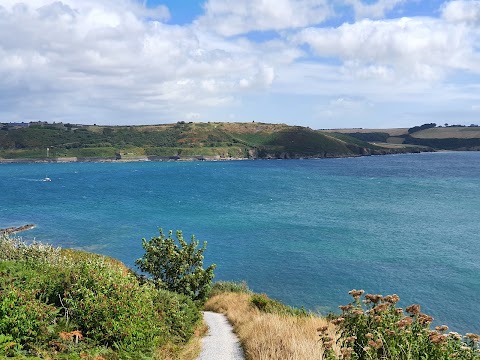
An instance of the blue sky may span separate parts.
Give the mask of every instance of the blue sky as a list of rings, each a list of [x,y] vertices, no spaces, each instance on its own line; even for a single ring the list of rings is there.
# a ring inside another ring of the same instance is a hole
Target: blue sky
[[[459,124],[480,123],[480,0],[474,0],[202,0],[59,0],[0,0],[0,121],[30,121],[35,120],[106,124],[151,124],[184,121],[223,121],[284,123],[320,128],[367,127],[371,128],[408,127],[429,122]]]

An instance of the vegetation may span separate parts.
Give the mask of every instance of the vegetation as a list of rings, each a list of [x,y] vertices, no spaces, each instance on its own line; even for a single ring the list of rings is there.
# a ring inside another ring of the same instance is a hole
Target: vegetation
[[[437,126],[435,123],[427,123],[429,124],[424,124],[420,126],[416,126],[408,129],[408,133],[411,134],[415,132],[416,132],[427,129],[434,128]]]
[[[136,276],[120,262],[102,256],[71,250],[66,250],[36,243],[28,245],[18,239],[1,236],[0,241],[0,357],[16,356],[64,359],[145,359],[180,358],[181,350],[191,338],[201,321],[200,310],[189,297],[162,289],[157,289],[149,282],[140,282]]]
[[[439,127],[434,123],[429,123],[407,129],[386,129],[382,130],[354,129],[349,130],[345,129],[330,133],[334,136],[341,139],[339,135],[346,136],[367,142],[377,145],[381,144],[382,148],[393,146],[403,148],[411,146],[419,148],[421,147],[439,150],[480,150],[480,129],[478,125],[472,124],[470,126],[452,125],[445,124],[445,127]]]
[[[221,288],[227,290],[230,286],[223,283],[219,289],[215,283],[212,290],[213,296],[205,303],[205,309],[218,312],[224,313],[233,325],[236,333],[240,339],[247,359],[253,360],[262,359],[323,359],[326,354],[324,347],[320,345],[316,330],[319,326],[328,328],[328,333],[335,341],[340,337],[336,326],[329,324],[327,320],[300,310],[291,308],[285,311],[288,307],[263,295],[252,294],[247,287],[244,292],[235,283],[231,286],[236,292],[220,292]],[[260,304],[267,303],[268,307],[258,306],[260,298]],[[338,348],[339,355],[340,348],[335,344],[333,348]]]
[[[35,123],[28,126],[16,127],[0,126],[0,158],[9,159],[39,159],[46,158],[46,148],[49,148],[49,158],[100,158],[116,159],[120,157],[128,159],[137,156],[151,157],[153,160],[161,158],[204,156],[224,159],[235,158],[272,158],[331,157],[364,155],[394,151],[365,141],[368,137],[354,137],[317,131],[304,127],[279,124],[249,123],[191,123],[179,122],[175,124],[144,126],[84,126],[80,125]]]
[[[210,265],[207,269],[203,269],[204,252],[206,248],[206,242],[203,243],[203,247],[198,250],[199,241],[192,236],[190,244],[186,242],[181,231],[176,231],[176,240],[172,237],[173,233],[171,230],[166,238],[161,228],[159,236],[147,240],[143,239],[142,244],[145,250],[144,256],[136,261],[137,266],[144,272],[149,273],[153,278],[154,283],[159,289],[164,289],[185,295],[197,302],[201,303],[206,300],[214,274],[215,264]]]
[[[472,334],[460,335],[454,332],[447,333],[448,325],[436,326],[434,330],[429,327],[434,318],[420,312],[420,305],[415,304],[408,307],[404,310],[395,306],[400,299],[396,294],[384,296],[373,294],[365,294],[363,302],[361,300],[364,290],[353,290],[349,292],[353,298],[353,302],[344,306],[339,306],[344,314],[330,322],[339,326],[342,337],[335,343],[342,346],[341,353],[344,359],[396,359],[400,360],[415,359],[480,359],[480,335]],[[326,328],[320,328],[319,332],[322,343],[327,349],[331,348],[330,355],[333,359],[338,350],[333,348],[333,342]]]
[[[0,236],[0,357],[22,359],[111,360],[122,359],[195,359],[199,346],[198,335],[206,332],[205,326],[201,325],[201,313],[197,305],[205,300],[204,309],[224,313],[233,325],[249,360],[266,359],[340,359],[373,360],[447,359],[480,360],[480,335],[449,332],[445,324],[431,329],[432,317],[422,313],[419,305],[415,304],[402,309],[396,306],[399,300],[397,295],[364,294],[364,290],[351,290],[353,302],[341,307],[342,314],[324,317],[285,305],[262,294],[254,294],[245,283],[219,282],[211,286],[214,264],[203,270],[203,253],[206,247],[198,248],[200,242],[193,238],[188,244],[179,231],[175,240],[171,231],[166,237],[161,230],[159,236],[143,242],[146,253],[138,262],[140,267],[152,275],[151,280],[138,276],[118,261],[107,257],[79,251],[57,248],[39,243],[27,244],[17,238]]]
[[[447,359],[479,360],[480,356],[479,344],[480,335],[470,334],[463,336],[453,332],[447,333],[448,326],[437,326],[434,330],[430,329],[432,317],[421,313],[419,304],[406,307],[406,316],[401,308],[394,307],[400,298],[396,295],[386,296],[367,294],[362,301],[363,290],[351,290],[353,302],[345,306],[339,306],[343,314],[339,316],[329,315],[326,319],[299,309],[291,308],[263,295],[252,293],[244,283],[221,283],[213,286],[212,295],[205,305],[206,309],[224,313],[233,324],[245,350],[248,359],[254,360],[261,359],[366,359],[377,360],[430,359],[434,360]]]

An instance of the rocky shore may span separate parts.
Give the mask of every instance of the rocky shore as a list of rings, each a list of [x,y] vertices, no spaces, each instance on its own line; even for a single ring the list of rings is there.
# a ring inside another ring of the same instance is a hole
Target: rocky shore
[[[36,227],[36,225],[32,224],[28,224],[18,227],[11,227],[0,229],[0,234],[4,234],[9,235],[11,234],[25,231],[30,230]]]

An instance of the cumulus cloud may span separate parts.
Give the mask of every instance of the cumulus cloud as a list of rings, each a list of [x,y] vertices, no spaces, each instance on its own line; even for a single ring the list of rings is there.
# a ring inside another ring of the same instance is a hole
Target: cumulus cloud
[[[245,78],[249,83],[247,88],[269,87],[273,80],[273,67],[262,60],[246,40],[228,41],[189,26],[170,25],[163,22],[169,15],[167,8],[146,9],[137,2],[122,0],[91,1],[87,0],[65,0],[61,1],[33,0],[27,5],[13,0],[4,0],[0,9],[0,91],[4,103],[11,104],[12,110],[5,106],[2,111],[4,116],[12,115],[25,104],[23,115],[32,118],[44,117],[55,111],[55,116],[68,120],[70,116],[87,118],[96,117],[95,121],[131,121],[139,111],[150,121],[159,116],[182,116],[196,112],[196,107],[211,107],[233,102],[232,94],[242,90]],[[182,112],[175,110],[182,105]],[[6,37],[2,34],[16,34]]]
[[[442,9],[442,14],[443,18],[450,22],[457,23],[465,23],[475,25],[480,25],[480,2],[476,0],[459,0],[447,2]]]
[[[337,28],[308,28],[301,31],[293,40],[301,43],[308,44],[318,56],[327,57],[337,57],[343,61],[344,67],[359,70],[359,74],[366,76],[370,75],[382,79],[416,78],[427,80],[434,80],[442,78],[447,71],[460,69],[479,73],[478,55],[475,51],[471,30],[430,18],[403,18],[399,19],[375,21],[366,19],[352,24],[344,24]]]
[[[306,119],[314,112],[350,118],[361,116],[374,118],[381,102],[392,109],[395,103],[418,105],[419,99],[424,103],[456,103],[470,109],[480,101],[478,87],[466,88],[465,81],[474,85],[480,83],[480,58],[479,1],[449,1],[439,9],[440,17],[411,17],[377,20],[409,0],[380,0],[368,3],[358,0],[207,0],[203,11],[192,24],[178,25],[170,23],[170,11],[164,6],[147,8],[138,0],[2,0],[0,8],[0,121],[46,120],[113,124],[167,122],[185,120],[224,121],[232,113],[239,122],[244,114],[255,120],[282,121],[295,123],[299,117]],[[360,20],[333,27],[324,22],[333,14],[332,6],[349,3]],[[249,32],[274,31],[276,36],[263,37]],[[258,103],[270,104],[268,109],[258,109]],[[432,94],[427,101],[424,94]]]
[[[235,0],[208,0],[204,6],[206,14],[197,20],[197,25],[212,29],[224,36],[230,36],[248,33],[254,31],[280,30],[285,29],[298,28],[321,23],[333,13],[327,0],[245,0],[241,1]]]

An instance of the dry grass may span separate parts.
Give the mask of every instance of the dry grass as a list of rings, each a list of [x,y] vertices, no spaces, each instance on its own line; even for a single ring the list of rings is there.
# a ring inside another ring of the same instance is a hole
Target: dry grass
[[[429,139],[437,139],[456,138],[465,139],[480,138],[480,127],[450,127],[446,128],[433,128],[427,129],[413,133],[412,136],[416,138]]]
[[[234,327],[237,334],[243,346],[247,359],[252,360],[277,359],[288,360],[324,359],[324,350],[319,340],[317,329],[323,326],[329,326],[328,335],[334,339],[338,339],[339,335],[336,328],[324,319],[314,316],[302,317],[264,313],[252,306],[250,302],[251,295],[242,293],[222,293],[209,299],[205,306],[206,310],[218,312],[225,314]],[[339,349],[334,347],[335,352],[339,353]]]
[[[323,132],[334,132],[346,134],[353,133],[373,133],[378,132],[383,133],[387,133],[392,137],[404,135],[408,134],[408,128],[390,128],[386,129],[328,129],[324,130],[322,129]]]

